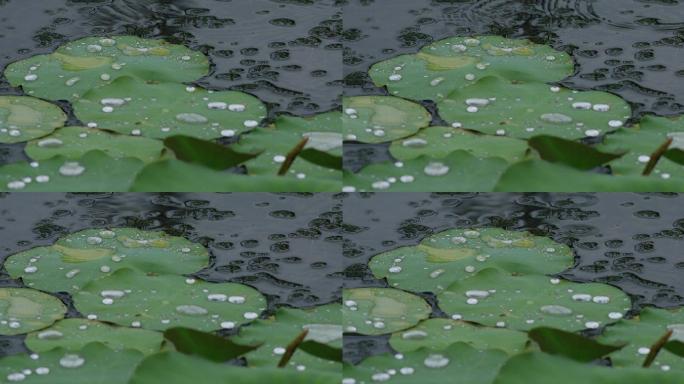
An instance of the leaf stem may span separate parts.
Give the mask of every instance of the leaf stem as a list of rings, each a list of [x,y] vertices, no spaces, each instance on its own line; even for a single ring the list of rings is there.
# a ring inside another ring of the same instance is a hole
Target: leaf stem
[[[286,350],[279,362],[277,367],[281,368],[285,367],[295,352],[297,348],[301,345],[305,338],[308,334],[309,330],[305,328],[286,348]]]
[[[664,346],[667,342],[673,333],[673,330],[668,330],[662,337],[651,346],[650,351],[645,360],[642,367],[646,368],[650,367],[660,351]]]
[[[655,168],[657,164],[673,142],[673,137],[669,137],[652,155],[651,153],[650,159],[645,168],[642,174],[644,176],[649,176]]]
[[[286,175],[291,166],[296,159],[303,150],[309,140],[309,137],[306,137],[300,141],[287,155],[286,159],[283,163],[278,173],[279,176],[283,176]]]

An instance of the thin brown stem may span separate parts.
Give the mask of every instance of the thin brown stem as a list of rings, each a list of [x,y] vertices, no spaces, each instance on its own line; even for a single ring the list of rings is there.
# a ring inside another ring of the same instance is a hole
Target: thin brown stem
[[[296,350],[302,343],[308,334],[309,330],[306,329],[300,333],[286,348],[286,350],[279,362],[277,367],[281,368],[285,367],[289,361],[292,357]]]
[[[307,137],[303,139],[287,154],[286,159],[283,163],[278,173],[279,176],[283,176],[287,174],[288,171],[296,159],[303,150],[310,139]]]
[[[652,155],[651,153],[650,159],[645,168],[642,174],[644,176],[649,176],[655,168],[657,164],[673,142],[673,137],[669,137]]]
[[[660,351],[668,341],[673,334],[673,330],[669,330],[657,341],[650,347],[650,351],[645,360],[642,367],[646,368],[650,367]]]

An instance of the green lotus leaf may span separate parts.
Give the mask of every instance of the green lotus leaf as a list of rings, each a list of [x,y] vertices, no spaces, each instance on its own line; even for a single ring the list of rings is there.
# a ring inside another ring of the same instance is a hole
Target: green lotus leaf
[[[266,302],[263,296],[253,288],[241,284],[229,283],[214,284],[181,276],[145,273],[125,268],[117,271],[108,276],[90,282],[73,295],[75,307],[81,312],[91,317],[121,325],[156,330],[164,330],[175,327],[183,327],[206,331],[213,331],[221,329],[230,329],[256,319],[265,308]]]
[[[430,124],[431,116],[429,112],[419,104],[395,97],[381,96],[359,96],[344,98],[344,113],[342,117],[343,129],[346,140],[353,140],[368,143],[380,143],[392,141],[413,135],[421,128],[426,127]]]
[[[49,134],[66,122],[67,118],[63,111],[57,106],[36,98],[20,96],[0,96],[0,143],[8,144],[23,142],[44,136]]]
[[[283,176],[263,176],[257,175],[249,176],[213,170],[205,167],[176,160],[166,160],[149,165],[139,173],[133,185],[132,190],[138,192],[218,192],[224,191],[237,192],[338,192],[341,187],[341,180],[320,180],[315,178],[295,179]]]
[[[0,376],[4,382],[12,382],[52,384],[126,384],[131,377],[136,366],[143,358],[143,354],[139,351],[133,350],[122,350],[114,351],[99,343],[92,343],[77,351],[68,351],[61,348],[54,349],[38,355],[15,355],[0,359]]]
[[[623,128],[606,137],[603,144],[600,144],[597,148],[604,151],[630,151],[625,156],[611,163],[611,169],[615,175],[629,175],[636,176],[641,175],[652,154],[670,137],[674,138],[670,148],[684,149],[684,119],[679,117],[673,118],[645,116],[638,125],[628,128]],[[680,181],[684,179],[684,166],[663,157],[658,162],[650,177],[667,180],[673,177]]]
[[[484,76],[496,76],[510,81],[539,82],[557,82],[574,73],[574,64],[572,58],[565,53],[556,51],[550,46],[534,44],[528,40],[512,39],[496,36],[480,36],[478,37],[454,37],[439,41],[424,47],[416,54],[398,56],[374,65],[369,73],[376,85],[387,87],[391,94],[415,100],[427,100],[440,101],[453,93],[473,83]]]
[[[245,163],[250,175],[277,175],[279,170],[289,153],[305,138],[310,138],[304,149],[315,149],[338,157],[342,156],[342,140],[340,112],[329,112],[306,118],[287,116],[283,115],[278,117],[273,127],[257,129],[242,136],[238,145],[232,147],[237,151],[252,153],[263,151],[260,156]],[[341,178],[341,173],[333,169],[327,168],[311,163],[300,156],[294,162],[288,172],[287,177],[303,179],[312,178],[333,179],[337,181]]]
[[[61,301],[55,297],[36,290],[23,288],[0,288],[0,335],[18,335],[42,329],[49,326],[58,320],[64,317],[67,309]]]
[[[536,160],[528,160],[513,165],[506,170],[497,184],[495,190],[499,192],[524,192],[535,191],[558,192],[679,192],[684,190],[684,181],[674,180],[669,180],[640,176],[614,176],[582,171],[567,166]]]
[[[74,103],[74,109],[77,117],[90,125],[128,135],[130,134],[153,138],[164,138],[177,135],[191,136],[202,139],[211,139],[234,136],[258,126],[259,122],[266,117],[266,109],[259,99],[245,93],[233,91],[212,91],[171,82],[157,83],[147,83],[131,77],[121,77],[110,84],[87,92],[82,98]]]
[[[374,256],[368,264],[376,278],[386,278],[391,286],[411,291],[439,293],[455,282],[464,280],[473,276],[478,270],[495,267],[515,274],[552,274],[559,273],[573,265],[574,257],[572,250],[566,245],[557,243],[548,237],[534,236],[528,232],[510,231],[498,228],[486,228],[478,230],[464,229],[452,229],[428,237],[415,246],[403,247]]]
[[[621,127],[627,119],[631,117],[631,109],[625,101],[611,93],[593,91],[581,92],[534,82],[514,83],[495,77],[485,77],[474,84],[457,92],[450,94],[438,104],[440,116],[452,124],[489,134],[503,135],[524,139],[539,135],[549,135],[569,139],[577,139],[589,136],[594,137]]]
[[[342,348],[342,326],[340,322],[340,306],[335,303],[308,309],[302,309],[280,308],[272,318],[257,321],[240,329],[239,337],[232,339],[238,343],[246,343],[250,344],[263,343],[260,348],[245,355],[249,367],[276,367],[287,347],[303,330],[309,329],[305,341],[311,340],[338,348]],[[301,369],[305,366],[306,371],[317,370],[324,370],[338,373],[342,366],[332,361],[319,358],[297,349],[289,362],[287,367],[293,370]]]
[[[675,310],[648,308],[644,308],[639,315],[631,319],[623,319],[604,330],[603,334],[598,337],[598,341],[605,343],[630,343],[623,349],[610,355],[613,366],[622,367],[641,367],[652,346],[669,330],[674,331],[669,340],[684,341],[684,310],[679,309]],[[684,371],[684,359],[664,349],[661,349],[650,369],[677,370]]]
[[[457,320],[436,318],[423,321],[413,328],[393,334],[390,339],[390,344],[396,351],[404,353],[411,352],[423,348],[434,350],[442,350],[457,342],[465,343],[477,349],[500,349],[510,355],[519,353],[526,349],[526,345],[528,341],[527,335],[523,332],[502,328],[483,327]]]
[[[78,159],[92,150],[99,150],[113,158],[137,158],[147,163],[157,160],[161,157],[164,146],[161,141],[151,139],[114,134],[102,130],[83,127],[64,127],[47,136],[27,143],[25,150],[28,156],[35,160],[42,161],[57,156],[62,156],[68,159]]]
[[[61,348],[68,351],[79,351],[91,343],[97,342],[103,344],[112,350],[119,351],[126,349],[133,349],[141,352],[146,355],[159,352],[162,346],[164,336],[160,333],[146,330],[115,326],[97,321],[76,318],[62,319],[46,329],[28,334],[25,340],[26,346],[33,352],[42,353],[57,348]]]
[[[455,151],[460,150],[466,151],[477,157],[500,157],[511,163],[524,159],[527,148],[527,144],[522,140],[506,137],[477,134],[463,129],[450,127],[429,127],[421,130],[415,135],[405,139],[393,142],[390,147],[390,152],[394,158],[403,161],[411,160],[424,155],[435,158],[443,158]]]
[[[521,275],[492,268],[488,268],[481,271],[471,278],[456,282],[438,295],[439,307],[451,316],[457,316],[465,320],[489,326],[506,327],[518,330],[528,330],[539,327],[553,327],[568,331],[577,331],[585,329],[595,329],[615,321],[631,308],[629,297],[618,289],[606,284],[591,283],[581,284],[539,275]]]
[[[377,335],[397,332],[412,327],[422,320],[428,318],[431,312],[431,307],[425,300],[418,296],[397,289],[387,288],[356,288],[352,289],[345,289],[343,293],[344,303],[342,314],[343,322],[346,332],[352,332],[369,335]]]
[[[567,358],[537,352],[533,353],[526,353],[513,357],[502,368],[493,384],[547,384],[552,377],[553,383],[562,384],[590,383],[595,384],[640,383],[675,384],[684,382],[684,374],[677,372],[661,372],[640,368],[614,368],[577,362]]]
[[[200,244],[191,242],[183,237],[170,236],[162,232],[147,231],[131,228],[114,228],[112,229],[90,229],[70,234],[58,240],[54,245],[35,248],[12,255],[5,261],[5,267],[12,278],[21,278],[28,286],[46,291],[61,292],[76,292],[92,281],[108,276],[121,269],[130,268],[146,273],[157,274],[188,274],[193,273],[207,266],[209,261],[208,251]]]
[[[354,380],[359,384],[387,381],[400,384],[412,384],[416,383],[435,384],[441,384],[447,382],[457,384],[491,384],[499,369],[506,362],[507,354],[500,350],[477,350],[464,343],[456,343],[441,351],[422,349],[398,355],[381,355],[368,358],[358,365],[345,367],[343,376]]]
[[[129,384],[150,384],[155,383],[176,384],[199,383],[234,384],[252,384],[275,383],[302,384],[339,384],[341,379],[340,374],[326,372],[305,370],[301,372],[286,369],[261,367],[257,368],[247,368],[218,363],[192,356],[185,355],[175,352],[165,352],[147,357],[137,368]]]
[[[124,192],[129,189],[136,175],[145,166],[141,160],[133,158],[111,158],[101,151],[90,151],[79,159],[74,160],[59,156],[40,162],[31,163],[23,162],[0,166],[0,191],[53,192]]]
[[[506,170],[508,163],[503,159],[497,157],[485,158],[476,157],[465,151],[458,150],[443,158],[431,158],[424,156],[404,162],[386,162],[369,165],[356,174],[345,173],[344,182],[345,186],[351,187],[360,192],[365,191],[384,190],[394,192],[438,191],[443,192],[468,192],[472,191],[483,192],[492,190],[501,174]]]
[[[135,77],[145,81],[168,82],[192,82],[204,76],[209,72],[209,60],[202,52],[193,51],[184,46],[170,44],[162,40],[153,40],[130,36],[114,36],[112,37],[90,37],[65,44],[51,54],[35,56],[9,65],[5,71],[5,75],[13,86],[21,86],[27,94],[46,99],[75,101],[92,89],[109,84],[124,76]]]

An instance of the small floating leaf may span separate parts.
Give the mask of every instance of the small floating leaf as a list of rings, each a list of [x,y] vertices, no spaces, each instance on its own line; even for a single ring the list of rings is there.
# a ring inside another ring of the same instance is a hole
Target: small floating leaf
[[[456,315],[465,320],[489,326],[506,327],[519,330],[528,330],[541,326],[558,328],[567,331],[576,331],[586,329],[595,329],[616,321],[614,313],[624,314],[631,306],[628,296],[620,290],[609,285],[593,283],[580,284],[539,275],[519,275],[492,268],[481,270],[473,277],[455,283],[438,295],[439,307],[451,316]]]
[[[505,160],[497,157],[487,158],[478,158],[464,151],[458,150],[443,158],[431,158],[424,156],[405,162],[386,162],[369,165],[356,174],[345,173],[344,184],[348,186],[352,186],[358,191],[380,191],[403,192],[431,191],[452,192],[489,191],[493,189],[499,177],[505,170],[508,164]]]
[[[113,350],[118,351],[126,349],[135,349],[147,355],[159,352],[162,346],[163,338],[161,333],[146,330],[115,326],[97,321],[75,318],[70,318],[59,321],[46,329],[30,333],[25,340],[26,346],[33,352],[42,353],[57,348],[62,348],[68,351],[77,352],[91,343],[96,342],[101,343]]]
[[[572,58],[565,53],[556,51],[550,46],[534,44],[528,40],[518,39],[509,39],[498,36],[479,36],[475,37],[454,37],[438,41],[422,48],[419,53],[410,55],[401,55],[374,65],[368,72],[376,85],[387,87],[391,94],[415,100],[428,100],[438,101],[471,84],[484,76],[496,76],[510,81],[541,82],[559,81],[573,73],[574,65]]]
[[[144,231],[132,228],[115,228],[111,229],[90,229],[70,234],[60,239],[52,246],[34,248],[11,256],[5,261],[5,267],[12,277],[21,278],[29,286],[47,291],[74,293],[88,283],[125,268],[132,268],[146,273],[161,274],[186,274],[195,272],[208,264],[209,258],[208,251],[201,244],[193,243],[182,237],[170,236],[162,232]]]
[[[246,327],[241,328],[239,336],[233,341],[244,344],[264,343],[260,348],[247,354],[246,356],[248,367],[276,367],[280,359],[285,352],[288,345],[294,338],[304,330],[309,330],[304,342],[313,341],[335,348],[342,348],[342,340],[343,332],[340,320],[341,310],[339,304],[330,304],[307,309],[279,308],[273,317],[266,319],[260,319]],[[342,367],[334,362],[311,355],[301,348],[302,344],[295,352],[287,365],[288,369],[296,370],[298,366],[304,366],[308,370],[325,370],[337,373]]]
[[[49,134],[66,122],[67,118],[63,111],[57,106],[35,98],[20,96],[0,96],[0,143],[16,143],[23,142],[44,136]]]
[[[412,384],[416,383],[433,384],[438,384],[446,382],[476,384],[490,384],[508,357],[502,350],[477,350],[463,343],[456,343],[441,351],[422,349],[398,355],[402,358],[390,355],[371,356],[356,366],[346,366],[343,373],[343,377],[355,379],[357,383],[368,383],[386,381],[401,384]]]
[[[117,159],[107,156],[103,151],[92,151],[75,160],[59,156],[43,161],[32,163],[17,163],[0,166],[0,191],[53,192],[126,192],[130,187],[138,171],[144,167],[144,163],[140,160],[135,158],[121,158]]]
[[[61,301],[55,297],[36,290],[23,288],[0,288],[0,335],[17,335],[26,333],[41,329],[49,326],[58,320],[64,317],[67,309]]]
[[[430,125],[431,116],[429,112],[420,105],[397,97],[379,96],[359,96],[344,98],[343,131],[346,140],[360,141],[366,143],[379,143],[392,141],[415,134],[419,129]]]
[[[568,246],[557,243],[548,237],[534,236],[527,232],[509,231],[498,228],[486,228],[482,229],[453,229],[427,237],[415,246],[399,248],[374,256],[368,264],[376,278],[386,278],[391,286],[413,291],[439,293],[455,282],[471,277],[479,270],[494,267],[518,274],[549,274],[558,273],[573,265],[574,255]]]
[[[653,344],[670,329],[674,331],[669,340],[684,342],[684,309],[668,309],[644,308],[638,316],[630,319],[623,319],[608,328],[596,339],[603,343],[615,344],[620,343],[629,343],[624,349],[611,355],[611,360],[614,366],[621,367],[641,367]],[[666,349],[662,349],[658,354],[650,369],[670,369],[682,371],[684,359],[672,353]]]
[[[125,268],[101,279],[93,280],[74,294],[74,302],[77,309],[82,313],[95,316],[100,320],[112,322],[117,324],[155,330],[164,330],[175,327],[186,327],[204,331],[213,331],[225,328],[231,329],[236,326],[255,320],[265,308],[266,304],[264,297],[255,289],[241,284],[229,283],[214,284],[177,275],[164,275],[148,274]],[[117,292],[114,296],[108,295],[109,292]]]
[[[188,87],[179,83],[147,83],[131,77],[121,77],[110,84],[87,92],[83,97],[74,104],[75,113],[84,123],[95,124],[100,128],[115,131],[126,135],[134,133],[145,137],[156,138],[165,138],[177,135],[184,135],[204,139],[215,139],[230,134],[239,134],[257,127],[266,116],[266,109],[259,99],[245,93],[230,91],[213,92],[198,88]]]
[[[484,327],[457,320],[437,318],[422,321],[416,326],[404,331],[394,333],[390,339],[390,344],[396,351],[404,353],[424,348],[435,350],[447,349],[450,345],[459,342],[465,343],[477,349],[500,349],[512,356],[525,350],[528,341],[527,335],[523,332],[502,328]]]
[[[209,70],[209,60],[202,52],[193,51],[184,46],[169,44],[162,40],[153,40],[130,36],[114,36],[110,37],[89,37],[67,43],[51,54],[35,56],[9,65],[5,71],[5,75],[13,86],[21,86],[27,94],[45,99],[75,101],[91,89],[109,84],[121,77],[130,76],[146,81],[156,81],[191,82],[207,74]]]
[[[420,321],[427,318],[431,312],[430,306],[420,297],[400,290],[388,288],[357,288],[344,290],[343,297],[344,301],[343,314],[343,322],[346,332],[351,332],[369,335],[377,335],[391,333],[412,327]]]
[[[429,127],[423,129],[414,136],[393,142],[390,147],[390,152],[397,160],[406,161],[417,158],[423,155],[435,158],[443,158],[458,150],[464,150],[477,157],[500,157],[511,163],[524,159],[527,148],[526,143],[522,140],[506,137],[477,134],[463,129],[450,127]]]
[[[163,145],[160,141],[139,137],[114,134],[102,130],[83,127],[66,127],[57,130],[51,135],[28,142],[25,150],[28,156],[34,160],[41,161],[57,156],[61,156],[73,160],[78,159],[93,150],[98,150],[115,159],[126,158],[137,158],[147,163],[157,160],[162,156]]]

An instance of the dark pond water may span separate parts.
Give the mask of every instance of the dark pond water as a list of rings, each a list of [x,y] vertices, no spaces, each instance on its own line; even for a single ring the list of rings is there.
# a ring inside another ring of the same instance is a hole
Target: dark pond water
[[[270,306],[283,305],[303,307],[328,303],[339,299],[341,294],[343,263],[340,253],[343,232],[342,211],[339,198],[331,194],[112,194],[0,194],[0,262],[10,255],[33,247],[52,244],[65,234],[92,227],[133,227],[148,230],[161,230],[176,236],[182,236],[206,246],[212,256],[211,266],[195,275],[206,280],[216,282],[234,281],[252,286],[268,296]],[[0,337],[0,356],[23,349],[22,337]],[[20,282],[11,280],[3,269],[0,273],[0,286],[21,286]],[[63,294],[62,299],[69,304],[70,298]],[[78,316],[73,307],[69,315]]]
[[[456,227],[481,227],[494,226],[512,230],[526,230],[541,236],[548,236],[573,248],[576,255],[576,266],[560,275],[575,281],[598,281],[615,285],[631,295],[636,308],[646,304],[668,307],[684,305],[684,196],[673,194],[434,194],[381,193],[347,195],[344,200],[344,219],[349,231],[354,233],[346,236],[343,250],[345,267],[345,287],[374,286],[386,286],[386,282],[374,279],[367,266],[368,260],[376,254],[402,246],[414,245],[430,234]],[[346,335],[345,340],[345,358],[349,361],[357,361],[369,355],[388,351],[387,337],[373,337]]]
[[[349,0],[344,7],[344,65],[345,95],[385,94],[384,89],[375,88],[365,73],[372,64],[400,54],[413,53],[430,42],[455,35],[492,34],[515,38],[527,38],[575,54],[577,65],[575,74],[561,83],[573,89],[596,89],[612,92],[632,103],[636,115],[647,113],[666,115],[680,114],[684,109],[684,63],[681,59],[684,55],[684,4],[679,0]],[[371,162],[383,161],[388,155],[385,146],[345,145],[346,168],[353,170]]]

